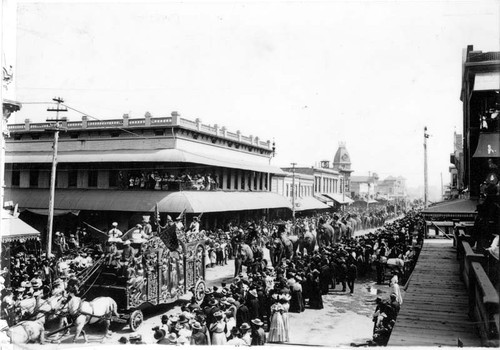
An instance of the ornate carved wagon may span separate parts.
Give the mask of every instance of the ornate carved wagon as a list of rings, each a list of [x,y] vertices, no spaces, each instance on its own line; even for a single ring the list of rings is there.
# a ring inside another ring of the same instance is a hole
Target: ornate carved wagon
[[[197,301],[201,301],[204,297],[205,285],[205,265],[204,261],[205,251],[204,241],[197,241],[186,243],[180,242],[180,248],[176,251],[170,251],[158,236],[145,243],[134,248],[141,249],[141,253],[134,263],[120,267],[103,264],[101,268],[92,276],[88,280],[81,290],[85,290],[83,297],[89,300],[101,296],[108,296],[113,298],[117,303],[121,319],[112,319],[117,322],[129,323],[130,329],[134,332],[143,322],[143,309],[156,305],[173,303],[190,291],[194,294]]]

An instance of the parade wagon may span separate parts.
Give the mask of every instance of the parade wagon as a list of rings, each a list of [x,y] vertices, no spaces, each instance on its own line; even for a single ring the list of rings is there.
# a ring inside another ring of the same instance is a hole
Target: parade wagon
[[[146,243],[133,247],[141,252],[133,263],[115,263],[108,261],[103,262],[100,266],[86,281],[82,288],[82,297],[88,300],[104,296],[111,297],[116,301],[120,318],[113,318],[113,322],[128,323],[132,331],[137,330],[143,321],[143,310],[152,306],[173,303],[190,291],[198,302],[204,298],[205,286],[205,265],[204,261],[205,249],[204,241],[197,241],[186,243],[181,242],[178,250],[170,251],[159,237],[152,237]]]

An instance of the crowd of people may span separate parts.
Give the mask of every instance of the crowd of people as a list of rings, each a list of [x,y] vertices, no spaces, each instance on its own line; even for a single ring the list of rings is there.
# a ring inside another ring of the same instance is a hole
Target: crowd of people
[[[415,252],[415,249],[405,249],[416,244],[412,232],[422,230],[421,216],[411,211],[407,216],[390,224],[386,224],[384,228],[364,236],[345,238],[333,246],[323,247],[311,254],[297,254],[291,259],[285,259],[275,266],[265,259],[260,260],[258,272],[247,267],[247,274],[239,273],[232,283],[218,286],[206,290],[204,300],[199,304],[193,299],[189,304],[182,307],[181,313],[174,316],[163,316],[161,325],[153,329],[155,338],[161,344],[220,345],[262,345],[266,343],[284,343],[290,340],[289,313],[303,313],[306,309],[323,309],[323,295],[336,288],[349,294],[353,293],[356,279],[360,272],[369,273],[371,266],[363,267],[362,271],[358,270],[357,258],[365,256],[366,252],[360,253],[360,248],[371,246],[368,256],[373,256],[371,263],[383,256],[397,255],[403,257],[406,253],[406,261],[415,263],[416,254],[410,256],[409,251]],[[387,340],[398,313],[402,300],[398,282],[402,275],[402,271],[394,269],[390,283],[392,291],[388,300],[377,298],[374,319],[374,329],[373,342],[378,345],[383,345]],[[276,230],[270,233],[276,235],[287,228],[286,222],[274,223]],[[247,229],[238,228],[237,232],[249,233]],[[214,238],[226,237],[220,232]]]
[[[411,211],[403,218],[365,235],[355,236],[353,232],[335,237],[326,244],[321,244],[312,251],[302,250],[290,257],[284,257],[277,262],[265,260],[262,250],[276,239],[296,235],[318,234],[326,226],[346,225],[354,213],[339,212],[298,218],[294,229],[289,221],[251,222],[241,225],[229,225],[223,229],[201,230],[198,216],[185,228],[181,216],[174,219],[167,215],[167,225],[160,227],[161,234],[172,232],[176,242],[205,241],[205,266],[210,267],[228,264],[228,259],[241,260],[241,244],[247,242],[255,252],[253,262],[247,264],[246,274],[242,273],[242,265],[236,270],[234,283],[206,290],[204,301],[199,305],[193,300],[177,318],[167,318],[155,331],[155,337],[160,343],[195,344],[220,344],[261,345],[267,342],[279,343],[289,341],[288,313],[300,313],[306,309],[323,309],[323,295],[333,288],[352,295],[357,277],[377,271],[377,283],[384,283],[386,263],[391,259],[402,260],[403,264],[394,264],[391,283],[397,302],[402,303],[398,280],[405,280],[418,255],[418,245],[414,240],[413,232],[421,231],[421,215]],[[102,233],[107,236],[104,249],[84,227],[69,235],[55,234],[53,255],[39,257],[21,251],[10,258],[9,265],[1,271],[2,293],[2,317],[8,317],[9,312],[15,313],[20,300],[41,296],[45,298],[54,293],[66,290],[76,294],[82,280],[81,275],[98,260],[103,260],[106,265],[116,265],[117,272],[129,275],[132,269],[137,280],[144,279],[144,270],[141,276],[141,244],[157,234],[153,230],[148,217],[144,217],[144,221],[125,233],[118,229],[118,223],[114,222],[110,230]],[[374,340],[382,341],[397,312],[382,311],[386,306],[379,304]],[[171,237],[165,240],[169,249],[177,249]]]

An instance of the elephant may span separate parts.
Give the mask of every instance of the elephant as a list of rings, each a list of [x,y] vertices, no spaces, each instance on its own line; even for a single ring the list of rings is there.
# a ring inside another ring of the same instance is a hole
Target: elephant
[[[325,223],[321,223],[318,228],[317,235],[317,239],[318,245],[321,249],[324,246],[331,246],[334,242],[334,236],[335,232],[333,227],[329,224]]]
[[[252,249],[248,244],[242,243],[244,244],[238,244],[236,248],[235,255],[235,272],[234,277],[238,276],[242,271],[242,267],[245,266],[250,266],[254,262],[254,258]]]
[[[310,232],[312,231],[306,231],[299,241],[299,253],[303,254],[305,249],[308,255],[312,255],[315,249],[317,242],[316,235],[316,231]]]

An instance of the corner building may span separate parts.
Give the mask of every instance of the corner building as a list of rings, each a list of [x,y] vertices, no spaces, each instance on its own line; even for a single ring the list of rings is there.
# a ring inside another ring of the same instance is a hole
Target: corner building
[[[85,222],[100,228],[108,227],[111,222],[117,221],[123,230],[141,221],[143,215],[153,215],[157,206],[160,213],[174,215],[184,212],[190,222],[191,216],[202,214],[202,226],[206,228],[221,227],[229,221],[238,223],[244,220],[273,216],[277,210],[288,210],[292,207],[286,198],[269,190],[272,176],[284,174],[281,169],[268,165],[275,149],[270,141],[263,141],[256,137],[230,132],[223,127],[202,124],[200,120],[187,120],[174,111],[171,116],[156,118],[147,113],[144,118],[133,119],[124,114],[122,119],[93,121],[84,116],[81,121],[66,121],[62,124],[68,131],[60,133],[58,146],[56,187],[54,204],[56,220],[55,230],[69,230],[67,221],[61,219],[68,215],[76,215],[80,223]],[[6,183],[5,200],[17,204],[37,227],[43,229],[47,220],[53,144],[53,132],[49,123],[31,123],[27,119],[24,124],[8,125],[11,136],[6,143]]]

